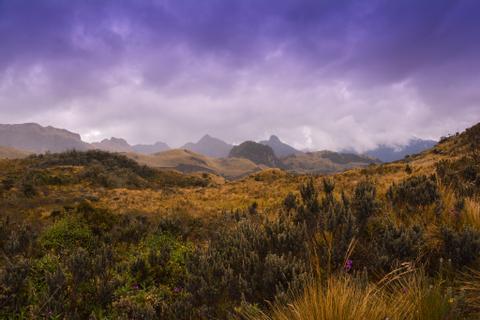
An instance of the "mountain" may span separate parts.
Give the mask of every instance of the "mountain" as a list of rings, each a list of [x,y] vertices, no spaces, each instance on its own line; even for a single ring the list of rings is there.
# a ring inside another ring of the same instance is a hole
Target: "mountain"
[[[261,167],[246,159],[234,158],[213,158],[184,149],[173,149],[166,151],[150,155],[145,155],[130,153],[126,154],[127,156],[141,164],[147,165],[151,167],[166,169],[174,169],[178,171],[186,173],[199,172],[213,173],[229,179],[239,178],[249,174],[261,171]]]
[[[129,152],[133,151],[132,147],[128,144],[126,140],[119,138],[112,137],[109,139],[105,139],[100,142],[97,142],[91,143],[91,146],[96,149],[112,152]]]
[[[258,143],[271,147],[277,157],[281,158],[296,154],[301,154],[302,152],[281,141],[277,136],[273,135],[268,139],[270,140],[261,141]]]
[[[0,159],[20,159],[26,157],[31,153],[24,151],[23,151],[13,148],[0,146]]]
[[[365,166],[372,164],[380,163],[380,161],[371,158],[367,156],[364,156],[351,153],[340,153],[329,151],[319,151],[315,152],[308,152],[300,154],[291,155],[282,159],[283,163],[292,171],[299,173],[309,173],[324,174],[344,171],[352,168]]]
[[[169,150],[170,148],[166,143],[162,142],[157,142],[154,144],[141,144],[133,145],[132,148],[134,152],[145,154],[154,154],[160,152]]]
[[[63,129],[60,129],[49,126],[45,127],[35,123],[27,123],[23,124],[0,124],[0,146],[11,147],[18,149],[36,153],[43,153],[48,151],[53,152],[60,152],[72,149],[81,150],[86,150],[90,149],[90,145],[82,141],[80,135]]]
[[[406,145],[402,146],[391,146],[383,144],[372,150],[367,151],[365,154],[373,158],[377,158],[383,162],[390,162],[399,160],[404,159],[406,155],[410,155],[417,154],[432,147],[436,145],[437,141],[429,140],[424,140],[415,138],[410,140]]]
[[[181,147],[181,149],[186,149],[198,153],[205,155],[210,157],[221,158],[227,157],[229,153],[233,146],[217,138],[212,137],[207,134],[200,139],[197,143],[188,143]]]
[[[257,164],[266,166],[271,167],[283,168],[285,167],[281,161],[277,158],[272,148],[266,145],[265,145],[251,141],[246,141],[239,145],[233,147],[229,154],[229,158],[242,158],[247,159]]]
[[[109,139],[105,139],[100,142],[96,142],[91,144],[92,147],[96,149],[112,152],[133,152],[145,154],[152,154],[168,150],[170,149],[168,145],[162,142],[157,142],[154,144],[144,144],[130,145],[126,140],[119,138],[113,137]]]

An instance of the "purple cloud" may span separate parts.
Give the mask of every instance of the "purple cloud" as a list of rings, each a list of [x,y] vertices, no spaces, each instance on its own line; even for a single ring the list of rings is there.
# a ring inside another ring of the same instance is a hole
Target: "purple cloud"
[[[132,142],[166,141],[173,145],[196,139],[205,133],[223,137],[230,142],[262,138],[274,132],[297,147],[366,149],[380,143],[402,143],[412,136],[432,138],[462,129],[480,120],[479,63],[480,45],[480,4],[476,1],[395,1],[381,0],[359,1],[277,0],[210,0],[118,1],[0,0],[0,116],[3,122],[21,122],[34,121],[71,129],[92,140],[114,135],[124,137]]]

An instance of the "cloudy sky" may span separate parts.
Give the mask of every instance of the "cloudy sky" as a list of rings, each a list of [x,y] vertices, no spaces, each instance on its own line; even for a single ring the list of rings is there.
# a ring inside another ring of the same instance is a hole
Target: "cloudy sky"
[[[34,122],[65,128],[80,133],[85,140],[93,141],[112,136],[123,137],[132,143],[162,141],[177,146],[208,133],[233,143],[249,139],[261,139],[273,134],[298,147],[338,149],[355,147],[359,152],[381,143],[402,144],[411,137],[434,138],[460,130],[480,121],[480,1],[408,0],[201,0],[0,0],[0,123]]]

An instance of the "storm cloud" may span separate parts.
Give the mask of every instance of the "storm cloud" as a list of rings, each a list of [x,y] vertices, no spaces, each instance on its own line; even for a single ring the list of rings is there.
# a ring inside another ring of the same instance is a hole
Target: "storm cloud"
[[[111,136],[122,137],[133,143],[161,141],[177,146],[208,133],[234,143],[249,139],[262,139],[273,133],[299,148],[333,149],[354,148],[361,151],[381,143],[402,144],[412,137],[435,138],[460,130],[480,121],[480,3],[474,0],[400,1],[379,0],[363,1],[279,0],[124,0],[120,1],[0,0],[0,123],[36,122],[69,129],[80,133],[84,139],[91,141]]]

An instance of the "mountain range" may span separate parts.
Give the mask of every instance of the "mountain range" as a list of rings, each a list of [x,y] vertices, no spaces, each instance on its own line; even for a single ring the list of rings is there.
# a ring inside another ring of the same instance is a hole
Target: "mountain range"
[[[144,144],[130,145],[126,140],[119,138],[113,137],[109,139],[105,139],[100,142],[95,142],[90,145],[95,149],[103,150],[113,152],[135,152],[145,154],[152,154],[168,150],[171,148],[165,143],[161,142],[157,142],[153,144]]]
[[[390,146],[383,144],[372,150],[367,151],[365,154],[373,158],[379,159],[383,162],[390,162],[400,160],[404,158],[408,155],[412,155],[417,154],[423,151],[431,148],[437,144],[437,141],[431,140],[424,140],[416,138],[412,138],[406,145],[400,146]]]
[[[141,163],[161,168],[172,168],[179,171],[188,172],[196,171],[213,173],[227,177],[239,177],[268,167],[277,168],[304,173],[330,173],[337,172],[355,167],[403,159],[405,155],[418,153],[433,146],[436,141],[413,139],[405,146],[397,147],[382,145],[363,154],[355,154],[351,152],[336,152],[328,151],[302,152],[281,141],[277,136],[273,135],[268,139],[259,142],[247,141],[235,146],[209,135],[204,135],[198,142],[185,144],[181,149],[172,149],[165,143],[144,144],[130,145],[126,140],[114,137],[97,142],[89,143],[82,141],[79,134],[49,126],[44,127],[34,123],[0,125],[0,158],[22,158],[31,153],[60,152],[73,149],[81,151],[95,149],[123,153]]]

